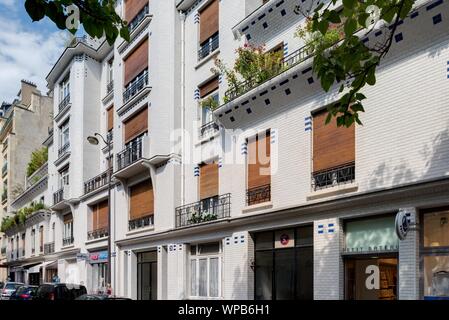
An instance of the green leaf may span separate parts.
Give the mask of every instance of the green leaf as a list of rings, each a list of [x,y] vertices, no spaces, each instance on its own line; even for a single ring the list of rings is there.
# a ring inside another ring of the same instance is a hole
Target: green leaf
[[[369,71],[367,75],[366,80],[367,84],[371,85],[371,86],[375,85],[376,81],[375,70],[376,70],[373,66]]]
[[[318,30],[324,35],[325,35],[328,29],[329,25],[329,21],[322,19],[324,20],[319,21],[317,25]]]
[[[333,10],[329,12],[328,21],[330,21],[332,23],[341,23],[341,19],[339,14],[334,10]]]
[[[356,0],[343,0],[343,4],[345,8],[350,9],[352,10],[355,6],[356,2]]]
[[[44,18],[46,9],[45,3],[41,0],[26,0],[25,4],[25,8],[27,12],[32,19],[34,21],[38,21]]]
[[[129,42],[130,40],[130,36],[128,27],[122,27],[120,30],[120,35],[124,40]]]
[[[354,19],[350,18],[345,22],[344,29],[345,35],[348,37],[352,35],[357,29],[357,21]]]

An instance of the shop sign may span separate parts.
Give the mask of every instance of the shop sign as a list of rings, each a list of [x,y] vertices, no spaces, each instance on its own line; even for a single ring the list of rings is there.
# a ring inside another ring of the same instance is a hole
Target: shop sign
[[[88,260],[88,255],[84,253],[80,253],[76,254],[76,260],[79,261],[84,261]]]
[[[103,263],[107,262],[108,258],[108,252],[106,251],[103,251],[99,252],[89,253],[89,260],[90,264]]]
[[[404,240],[410,228],[410,213],[406,211],[402,210],[397,213],[395,221],[395,230],[397,235],[400,240]]]

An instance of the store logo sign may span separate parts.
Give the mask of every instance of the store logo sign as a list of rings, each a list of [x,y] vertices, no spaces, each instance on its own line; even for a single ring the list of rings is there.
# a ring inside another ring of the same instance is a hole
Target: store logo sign
[[[368,275],[365,282],[366,288],[369,290],[376,290],[380,289],[380,274],[379,267],[376,265],[370,265],[366,267],[365,274],[367,274]]]
[[[288,234],[282,234],[280,238],[280,241],[283,246],[289,245],[288,244],[290,240],[290,238]]]
[[[395,221],[395,230],[397,235],[400,240],[404,240],[410,228],[410,223],[411,225],[410,219],[410,215],[411,214],[406,211],[402,210],[397,213]]]

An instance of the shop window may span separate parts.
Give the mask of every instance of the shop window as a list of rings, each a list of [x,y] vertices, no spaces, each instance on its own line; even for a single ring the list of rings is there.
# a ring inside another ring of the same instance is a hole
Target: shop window
[[[204,298],[216,298],[221,297],[221,247],[219,242],[213,243],[193,245],[190,248],[190,293],[191,297]]]
[[[303,226],[294,229],[278,230],[254,234],[255,246],[255,300],[289,300],[293,299],[302,300],[313,300],[313,226]]]

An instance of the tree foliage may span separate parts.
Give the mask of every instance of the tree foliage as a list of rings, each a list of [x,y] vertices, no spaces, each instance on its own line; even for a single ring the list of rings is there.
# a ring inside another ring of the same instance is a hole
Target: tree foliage
[[[48,161],[48,148],[46,147],[41,147],[43,148],[33,151],[32,153],[30,161],[27,166],[27,177],[29,177]]]

